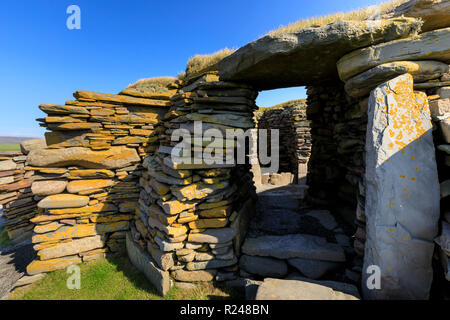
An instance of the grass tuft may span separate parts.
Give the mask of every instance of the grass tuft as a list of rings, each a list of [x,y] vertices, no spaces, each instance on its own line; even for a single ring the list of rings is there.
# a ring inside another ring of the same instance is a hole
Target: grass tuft
[[[384,2],[378,5],[374,5],[370,6],[360,9],[347,12],[340,12],[324,16],[313,17],[308,19],[301,20],[287,25],[288,26],[280,26],[278,29],[268,32],[267,35],[275,35],[285,33],[295,33],[300,31],[303,29],[311,27],[318,27],[322,26],[341,20],[355,20],[360,21],[365,20],[373,16],[385,13],[402,4],[410,0],[396,0],[392,1]]]
[[[67,288],[66,283],[67,279],[70,275],[63,270],[48,273],[43,279],[28,287],[15,289],[9,298],[11,300],[196,300],[225,299],[236,298],[237,294],[233,291],[216,287],[210,283],[200,284],[195,290],[184,290],[176,287],[172,288],[164,298],[160,296],[144,275],[133,266],[127,257],[118,257],[80,264],[81,278],[81,286],[80,290],[71,290]]]
[[[11,244],[11,240],[9,238],[6,228],[3,226],[1,226],[0,229],[0,247],[6,247],[10,245]]]
[[[134,83],[129,85],[126,89],[134,89],[145,92],[168,92],[167,86],[172,83],[177,79],[173,77],[156,77],[154,78],[141,79]]]
[[[196,74],[206,69],[213,67],[226,57],[230,55],[237,50],[225,48],[221,50],[209,55],[196,55],[188,60],[187,64],[186,71],[184,76],[188,76]]]

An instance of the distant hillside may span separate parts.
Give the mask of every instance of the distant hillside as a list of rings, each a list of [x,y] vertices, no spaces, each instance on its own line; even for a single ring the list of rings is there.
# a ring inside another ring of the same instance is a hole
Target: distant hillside
[[[16,137],[4,136],[0,136],[0,144],[19,144],[23,141],[25,140],[34,139],[33,137]]]
[[[276,109],[290,107],[300,104],[306,104],[306,99],[294,99],[296,100],[292,100],[285,102],[269,107],[259,107],[258,111],[263,111],[271,109]]]

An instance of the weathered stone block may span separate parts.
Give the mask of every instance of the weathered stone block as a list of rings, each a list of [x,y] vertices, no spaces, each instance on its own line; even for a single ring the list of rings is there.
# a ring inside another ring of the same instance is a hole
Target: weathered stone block
[[[249,273],[254,274],[265,277],[275,277],[280,278],[284,277],[287,273],[288,269],[287,265],[285,261],[267,257],[250,256],[246,255],[241,255],[239,263],[240,268],[244,270]]]
[[[435,60],[450,64],[450,28],[446,28],[438,30],[427,32],[415,37],[411,38],[386,42],[366,48],[360,49],[352,52],[344,56],[337,62],[337,66],[340,78],[345,82],[350,78],[365,71],[382,64],[395,61],[416,60]]]
[[[437,224],[439,217],[439,188],[433,141],[431,118],[426,96],[421,93],[413,93],[413,77],[407,73],[379,86],[370,94],[366,143],[366,198],[365,207],[367,240],[365,246],[364,265],[363,270],[367,270],[367,266],[376,265],[381,269],[381,278],[382,288],[378,290],[370,290],[363,285],[364,297],[368,299],[427,299],[432,279],[432,268],[431,264],[434,246],[433,240],[437,233]],[[369,275],[363,272],[363,284]]]
[[[126,246],[129,258],[133,265],[138,269],[145,274],[148,280],[153,284],[160,294],[164,296],[169,290],[171,286],[169,272],[159,269],[152,260],[149,254],[139,247],[133,240],[130,233],[127,233],[126,240]]]

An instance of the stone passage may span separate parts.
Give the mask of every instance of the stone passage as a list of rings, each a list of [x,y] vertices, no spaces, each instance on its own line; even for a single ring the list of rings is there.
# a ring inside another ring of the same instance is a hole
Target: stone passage
[[[445,100],[446,90],[450,83],[447,75],[450,61],[450,24],[447,13],[448,1],[432,0],[411,0],[388,13],[379,13],[394,20],[340,21],[320,27],[304,29],[294,34],[272,34],[250,43],[218,63],[221,80],[246,82],[258,89],[273,89],[281,87],[307,85],[308,89],[308,118],[311,122],[312,147],[307,179],[309,187],[306,197],[311,204],[331,207],[349,222],[354,221],[356,227],[354,249],[365,261],[362,271],[372,264],[380,266],[382,275],[381,290],[368,290],[365,277],[361,283],[366,298],[428,298],[434,265],[436,286],[442,286],[442,267],[448,278],[448,229],[445,221],[448,208],[448,172],[446,162],[448,139],[448,114]],[[443,265],[438,269],[432,261],[434,247],[433,238],[439,234],[434,240],[440,246],[435,255]],[[396,86],[399,78],[407,74],[410,79],[409,84],[400,88]],[[427,101],[431,101],[431,113],[435,122],[434,138],[432,133]],[[439,221],[438,177],[441,184],[441,216]],[[437,171],[432,137],[438,145]],[[405,174],[410,168],[415,172]],[[369,106],[369,94],[372,98]],[[410,154],[412,150],[419,154]]]
[[[271,151],[270,138],[270,130],[275,129],[279,130],[279,168],[278,172],[273,172],[265,173],[263,164],[261,169],[262,173],[262,181],[259,183],[266,184],[283,185],[291,183],[295,183],[302,184],[306,183],[307,164],[309,159],[311,147],[310,127],[310,123],[306,118],[306,100],[293,100],[282,104],[268,108],[261,109],[256,113],[258,129],[268,129],[267,140],[268,145],[267,150]]]
[[[307,195],[309,202],[316,205],[332,207],[334,211],[342,215],[349,223],[353,223],[355,218],[355,208],[360,200],[357,196],[360,192],[363,183],[364,169],[364,153],[365,135],[367,120],[367,100],[354,99],[346,94],[341,84],[336,86],[320,86],[308,87],[307,111],[311,126],[312,151],[308,167],[307,183],[309,187]]]
[[[42,125],[52,131],[46,133],[47,148],[31,151],[28,156],[26,169],[36,172],[33,178],[32,191],[38,201],[38,214],[30,221],[36,224],[32,241],[39,257],[28,266],[27,271],[29,275],[61,269],[69,265],[102,257],[106,254],[116,254],[125,252],[125,235],[133,218],[140,190],[138,184],[139,178],[142,174],[142,158],[156,151],[158,124],[168,108],[176,85],[161,81],[151,82],[137,82],[118,95],[83,91],[75,92],[76,101],[67,101],[65,105],[43,104],[39,108],[49,115],[43,119],[39,119]]]
[[[252,120],[255,107],[254,100],[257,94],[251,87],[222,81],[213,73],[207,73],[201,77],[184,81],[178,93],[172,97],[171,107],[164,119],[163,129],[159,133],[160,146],[156,155],[145,158],[144,166],[147,170],[141,177],[140,184],[142,188],[135,223],[132,227],[132,238],[143,250],[138,250],[131,243],[132,256],[141,253],[149,252],[156,266],[147,263],[147,274],[155,275],[149,279],[164,293],[169,289],[160,283],[170,275],[177,281],[182,282],[226,280],[235,278],[240,247],[244,239],[254,200],[254,189],[249,164],[237,164],[235,159],[237,143],[243,143],[225,139],[226,129],[240,129],[245,130],[255,126]],[[179,150],[173,149],[179,142],[171,140],[171,134],[178,129],[185,133],[194,135],[192,140],[183,140],[187,148]],[[208,138],[206,130],[212,128],[223,135],[223,139]],[[207,164],[213,157],[228,160],[228,164]],[[207,154],[207,146],[216,148],[221,154]],[[195,121],[203,121],[203,127],[196,127]],[[141,257],[135,261],[149,260]]]
[[[303,200],[304,185],[290,185],[282,187],[270,188],[265,187],[258,188],[258,199],[256,214],[250,224],[250,229],[242,248],[242,255],[240,259],[240,275],[245,278],[259,278],[263,277],[284,278],[289,275],[297,273],[310,279],[320,279],[326,275],[337,280],[342,280],[344,277],[346,257],[346,251],[352,251],[350,240],[329,211],[325,210],[312,210]],[[341,277],[337,274],[341,273]]]

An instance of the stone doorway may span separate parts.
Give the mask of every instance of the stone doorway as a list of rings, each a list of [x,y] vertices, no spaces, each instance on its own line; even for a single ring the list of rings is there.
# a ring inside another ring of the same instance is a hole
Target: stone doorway
[[[240,276],[258,281],[268,277],[286,279],[301,279],[309,281],[323,280],[345,282],[358,285],[363,260],[358,258],[352,246],[351,236],[355,233],[355,225],[342,218],[337,210],[331,210],[331,202],[321,201],[308,193],[308,183],[312,183],[320,194],[327,183],[336,185],[335,180],[319,177],[318,172],[323,164],[320,157],[321,151],[328,147],[326,139],[318,136],[327,125],[334,125],[333,117],[326,123],[321,123],[308,108],[325,109],[327,104],[316,100],[315,89],[310,89],[308,99],[290,101],[255,113],[257,129],[279,129],[280,157],[280,168],[278,172],[264,172],[264,166],[254,165],[252,169],[257,195],[255,215],[250,222],[247,235],[242,247],[240,261]],[[310,164],[315,175],[309,176],[308,163],[311,152],[311,146],[315,151],[317,160]],[[311,118],[322,126],[319,132],[311,128]],[[328,87],[330,98],[325,101],[336,99]],[[322,179],[322,186],[316,186],[318,179]],[[352,213],[354,220],[356,208],[355,202]],[[313,138],[318,143],[317,147],[312,146]],[[337,158],[335,147],[331,156]],[[335,91],[344,90],[338,87]]]

